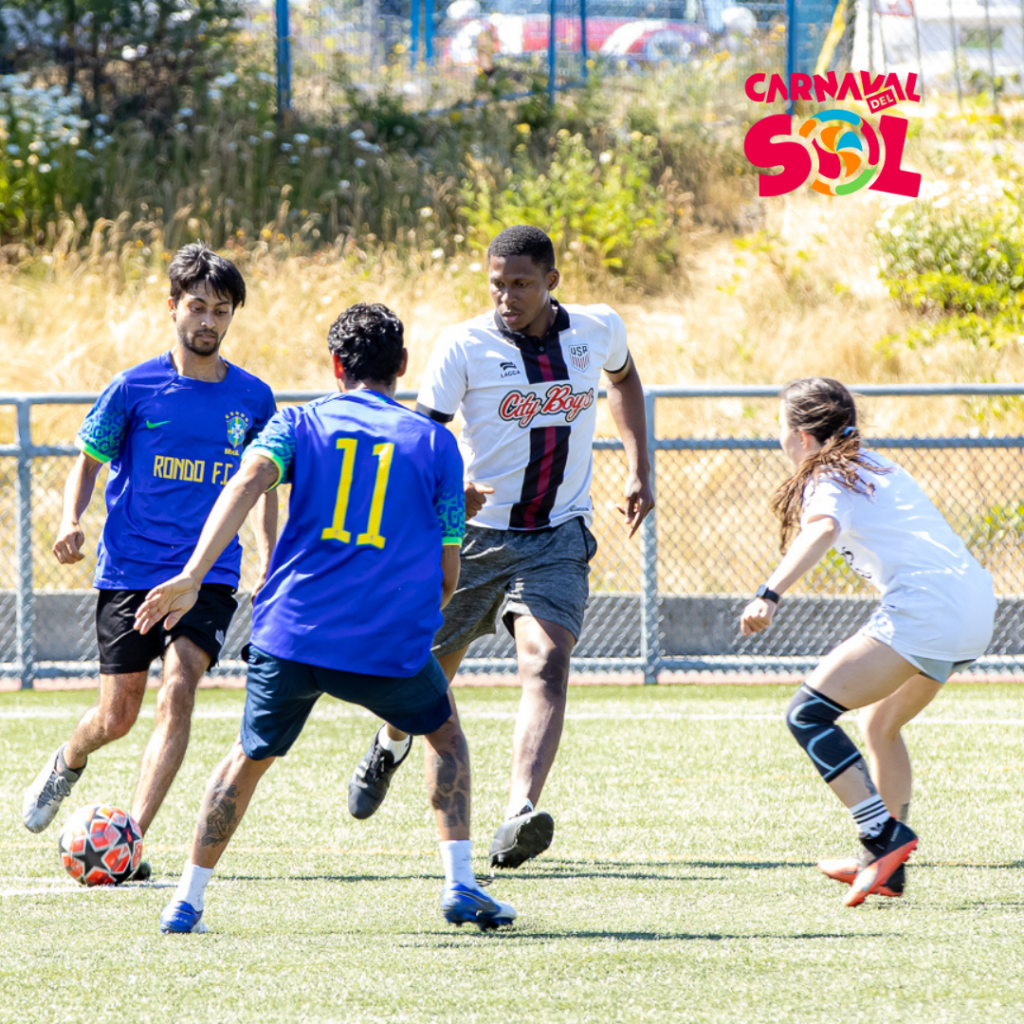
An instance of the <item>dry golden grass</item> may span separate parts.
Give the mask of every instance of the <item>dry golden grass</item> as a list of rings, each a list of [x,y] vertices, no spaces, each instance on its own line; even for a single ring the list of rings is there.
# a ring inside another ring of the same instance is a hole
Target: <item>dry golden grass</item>
[[[568,269],[560,293],[565,301],[609,301],[623,314],[643,380],[649,384],[776,384],[795,377],[824,373],[851,383],[979,382],[1024,380],[1024,347],[978,348],[965,341],[948,340],[923,350],[877,344],[908,329],[917,318],[894,305],[878,275],[869,237],[881,201],[874,193],[836,201],[805,192],[763,204],[763,232],[744,240],[710,231],[693,235],[690,264],[673,285],[656,296],[641,296]],[[384,301],[406,322],[412,362],[404,386],[415,390],[432,346],[444,327],[488,308],[485,276],[469,257],[444,264],[424,256],[419,268],[357,254],[344,257],[240,256],[251,294],[225,344],[226,356],[280,389],[326,389],[332,385],[326,350],[327,328],[340,310],[355,301]],[[122,251],[85,257],[58,253],[27,268],[0,267],[0,392],[98,392],[116,371],[162,352],[171,340],[162,254],[156,246],[145,270]],[[663,517],[660,568],[664,589],[682,592],[729,589],[758,575],[775,557],[775,527],[763,514],[765,498],[785,468],[772,459],[751,462],[749,478],[738,480],[736,460],[722,453],[662,454],[659,472]],[[1021,433],[1020,404],[950,399],[863,399],[862,412],[868,434]],[[665,400],[657,406],[659,436],[774,434],[775,400]],[[594,490],[601,549],[593,569],[596,589],[635,590],[639,584],[638,544],[624,541],[614,508],[621,485],[621,455],[599,455]],[[38,471],[39,583],[56,583],[46,552],[59,512],[63,459]],[[36,441],[69,441],[86,410],[81,406],[37,408],[33,424]],[[684,511],[693,503],[733,511],[702,527]],[[61,573],[61,586],[88,586],[87,570]],[[13,417],[0,407],[0,441],[13,438]],[[974,157],[967,169],[973,174],[995,174],[991,161]],[[935,462],[936,472],[965,473],[965,466]],[[913,467],[927,487],[932,463]],[[603,410],[599,431],[615,433]],[[1013,571],[1001,584],[1012,589]]]
[[[910,327],[915,316],[895,307],[878,276],[868,236],[880,202],[873,195],[834,201],[806,192],[764,204],[765,230],[750,242],[711,232],[695,235],[691,265],[672,287],[655,296],[639,296],[567,271],[560,292],[565,301],[611,301],[627,320],[631,346],[646,384],[773,384],[795,377],[824,373],[852,383],[962,382],[1022,379],[1024,352],[1018,345],[999,351],[952,340],[928,349],[884,354],[877,341]],[[406,324],[412,361],[404,385],[415,389],[434,341],[444,327],[488,307],[484,274],[467,259],[446,264],[425,260],[418,270],[383,259],[359,263],[352,259],[262,256],[243,260],[250,295],[225,344],[225,355],[280,389],[318,389],[330,386],[325,338],[333,317],[352,301],[383,301],[396,310]],[[0,392],[99,391],[116,371],[163,351],[170,341],[165,275],[158,266],[125,284],[117,257],[58,257],[27,272],[6,266],[0,275]],[[774,403],[727,400],[661,402],[658,429],[663,435],[774,430]],[[985,412],[953,400],[876,400],[864,409],[874,431],[959,431],[985,425]],[[50,440],[69,439],[85,409],[37,411],[38,437]],[[0,429],[10,439],[9,414]]]

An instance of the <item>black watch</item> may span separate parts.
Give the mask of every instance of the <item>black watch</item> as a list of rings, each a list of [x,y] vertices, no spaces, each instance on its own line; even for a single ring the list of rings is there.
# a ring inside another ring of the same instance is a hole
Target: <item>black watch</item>
[[[770,589],[766,584],[762,584],[756,589],[755,597],[771,601],[777,605],[781,602],[781,597],[778,593]]]

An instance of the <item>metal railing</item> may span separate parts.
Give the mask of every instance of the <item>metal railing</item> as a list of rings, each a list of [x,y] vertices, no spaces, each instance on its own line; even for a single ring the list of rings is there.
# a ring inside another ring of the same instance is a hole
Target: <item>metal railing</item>
[[[763,527],[767,495],[786,472],[768,414],[779,387],[645,387],[648,435],[658,507],[641,527],[639,543],[625,541],[613,497],[622,479],[621,441],[604,436],[594,440],[595,531],[601,548],[592,565],[592,601],[574,659],[575,672],[641,672],[646,682],[656,682],[660,673],[676,671],[743,674],[804,672],[833,645],[855,630],[875,605],[874,594],[838,560],[827,560],[784,603],[773,631],[742,641],[735,626],[739,611],[778,558],[773,529]],[[0,445],[0,480],[12,480],[0,506],[0,521],[15,520],[0,541],[8,566],[0,584],[0,658],[0,676],[20,678],[23,689],[42,678],[97,675],[90,615],[94,602],[87,586],[66,591],[68,570],[50,560],[48,528],[57,524],[65,474],[58,463],[79,454],[73,444],[35,444],[31,414],[36,407],[92,404],[94,394],[0,395],[0,407],[14,407],[15,443]],[[867,438],[868,447],[895,451],[995,578],[1000,610],[993,644],[977,665],[979,672],[1024,674],[1024,560],[1020,558],[1024,526],[1024,436],[983,436]],[[761,402],[760,432],[755,436],[658,437],[657,420],[667,402]],[[1024,385],[869,385],[852,389],[864,399],[981,399],[1024,395]],[[463,665],[466,672],[514,672],[514,649],[499,627],[499,635],[477,640]],[[248,627],[248,612],[243,602],[215,675],[239,675],[245,669],[237,654]],[[98,537],[103,502],[97,495],[90,513],[89,536]],[[304,402],[323,393],[279,391],[278,403]],[[48,519],[42,522],[34,493],[46,498]],[[71,658],[53,654],[55,638],[75,654]],[[242,585],[254,554],[249,543]],[[413,392],[399,392],[400,400],[413,400]],[[2,470],[14,460],[14,474]]]

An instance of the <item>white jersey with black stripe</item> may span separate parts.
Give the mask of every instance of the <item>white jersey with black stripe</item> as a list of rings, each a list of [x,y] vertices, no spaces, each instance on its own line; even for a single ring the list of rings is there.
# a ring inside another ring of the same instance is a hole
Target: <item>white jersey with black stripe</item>
[[[460,411],[465,423],[460,441],[467,480],[495,488],[471,524],[496,529],[534,530],[556,526],[576,516],[591,524],[592,445],[596,423],[596,402],[602,369],[615,373],[625,368],[629,357],[625,326],[620,316],[607,305],[556,305],[556,323],[541,340],[510,331],[494,313],[488,313],[444,331],[433,352],[421,385],[418,403],[448,418]]]

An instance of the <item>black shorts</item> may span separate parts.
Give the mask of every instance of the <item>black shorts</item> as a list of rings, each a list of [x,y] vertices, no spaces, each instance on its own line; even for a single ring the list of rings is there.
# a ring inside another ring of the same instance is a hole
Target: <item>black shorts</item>
[[[211,657],[210,667],[216,664],[237,606],[234,588],[224,584],[206,584],[200,588],[197,602],[171,630],[165,630],[162,623],[143,635],[134,629],[135,614],[149,590],[99,590],[98,595],[96,622],[101,673],[109,675],[146,672],[155,658],[162,657],[166,648],[176,637],[185,636]]]

